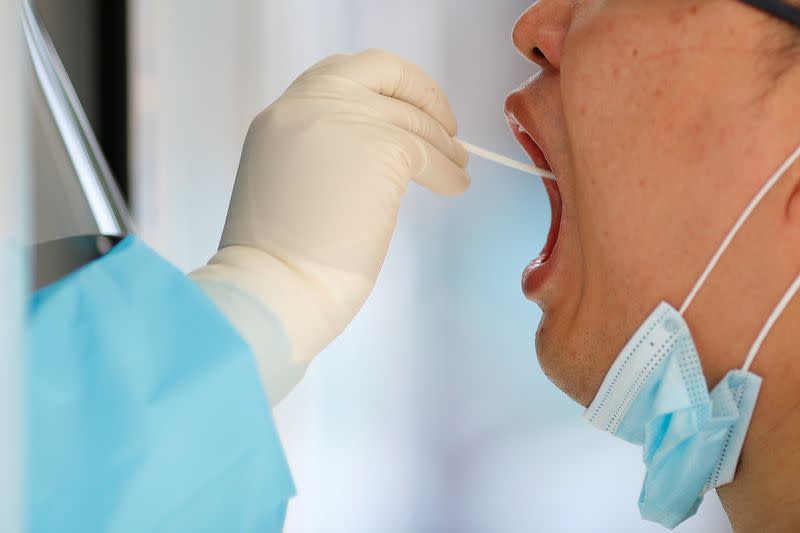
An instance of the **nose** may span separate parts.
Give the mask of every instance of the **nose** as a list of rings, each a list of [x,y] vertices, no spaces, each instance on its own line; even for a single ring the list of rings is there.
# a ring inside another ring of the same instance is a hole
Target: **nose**
[[[540,0],[528,8],[517,21],[513,30],[513,42],[518,51],[527,59],[545,69],[560,69],[561,55],[564,39],[574,14],[576,2],[572,0]]]

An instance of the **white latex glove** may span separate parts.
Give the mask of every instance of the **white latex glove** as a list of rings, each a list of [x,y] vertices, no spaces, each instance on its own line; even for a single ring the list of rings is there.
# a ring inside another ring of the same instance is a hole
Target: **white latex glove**
[[[455,139],[456,120],[441,89],[421,69],[386,51],[370,50],[354,55],[337,55],[321,61],[298,78],[280,98],[254,120],[247,135],[219,253],[206,266],[191,275],[212,297],[253,348],[273,404],[278,402],[295,385],[314,356],[338,336],[359,311],[374,286],[395,228],[400,202],[410,180],[440,194],[453,195],[467,190],[470,180],[464,169],[468,155]],[[271,312],[290,340],[284,355],[275,354],[274,335],[263,333]]]

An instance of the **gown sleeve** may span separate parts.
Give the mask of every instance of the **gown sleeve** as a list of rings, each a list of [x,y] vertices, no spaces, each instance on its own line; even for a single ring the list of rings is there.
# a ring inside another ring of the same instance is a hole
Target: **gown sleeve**
[[[25,373],[26,491],[25,504],[26,532],[39,533],[62,531],[89,533],[208,532],[281,532],[287,506],[296,491],[250,348],[202,290],[138,239],[130,236],[102,258],[33,295],[29,305]]]

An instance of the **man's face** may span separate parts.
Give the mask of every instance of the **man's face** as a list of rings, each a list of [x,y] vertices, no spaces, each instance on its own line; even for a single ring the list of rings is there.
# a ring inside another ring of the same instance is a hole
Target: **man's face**
[[[539,164],[550,164],[559,182],[548,186],[554,210],[554,227],[543,256],[526,273],[523,284],[527,295],[542,307],[544,314],[537,336],[537,350],[542,367],[551,379],[577,401],[585,405],[591,401],[611,363],[637,327],[662,299],[678,308],[738,214],[766,177],[755,172],[768,166],[753,149],[752,125],[758,121],[767,68],[758,59],[764,47],[764,23],[749,7],[732,0],[541,0],[526,11],[513,30],[516,47],[544,70],[506,100],[507,113],[527,132],[516,135]]]

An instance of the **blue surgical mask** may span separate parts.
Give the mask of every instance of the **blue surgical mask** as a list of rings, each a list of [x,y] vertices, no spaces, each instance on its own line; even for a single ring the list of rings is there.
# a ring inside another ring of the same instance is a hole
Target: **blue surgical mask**
[[[643,447],[643,458],[647,470],[639,501],[641,516],[671,529],[695,514],[706,492],[732,481],[757,399],[762,379],[748,370],[766,337],[800,287],[800,276],[792,285],[765,324],[741,369],[733,370],[709,393],[698,353],[684,315],[740,229],[761,201],[800,156],[800,147],[768,181],[741,215],[679,311],[666,303],[661,303],[639,328],[614,362],[585,416],[591,424],[624,440]]]

